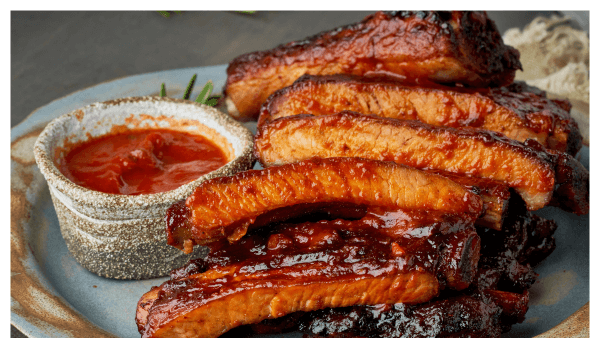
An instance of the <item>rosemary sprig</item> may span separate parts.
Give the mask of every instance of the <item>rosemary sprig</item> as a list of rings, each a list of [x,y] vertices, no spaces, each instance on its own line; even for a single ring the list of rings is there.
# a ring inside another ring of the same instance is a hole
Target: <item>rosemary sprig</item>
[[[195,101],[199,103],[206,103],[212,93],[213,87],[214,87],[212,81],[213,80],[209,80],[205,85],[198,96],[197,97]]]
[[[192,89],[195,83],[197,76],[195,73],[189,82],[184,93],[183,98],[184,100],[188,100],[191,94]]]
[[[215,106],[218,102],[219,95],[211,95],[214,88],[213,80],[208,80],[202,89],[195,101],[199,103],[204,104],[211,106]],[[197,78],[197,74],[194,74],[190,80],[183,95],[183,99],[189,100],[192,91],[195,84]],[[160,97],[166,97],[165,83],[161,83]]]
[[[212,91],[214,87],[212,80],[208,80],[206,83],[198,96],[195,101],[199,103],[204,104],[211,106],[216,106],[218,99],[221,96],[219,95],[212,96]]]

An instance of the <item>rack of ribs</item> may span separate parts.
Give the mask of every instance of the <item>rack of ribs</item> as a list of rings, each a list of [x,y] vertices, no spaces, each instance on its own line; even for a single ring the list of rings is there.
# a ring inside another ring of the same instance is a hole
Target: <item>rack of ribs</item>
[[[136,319],[142,337],[170,337],[177,334],[198,337],[216,337],[240,325],[258,323],[266,319],[278,318],[301,311],[307,312],[328,308],[396,303],[417,304],[429,301],[443,289],[462,290],[468,287],[476,276],[479,257],[480,241],[473,225],[475,217],[467,213],[450,214],[440,211],[375,208],[360,219],[354,220],[341,219],[275,224],[255,229],[234,244],[224,239],[209,244],[210,254],[200,262],[194,261],[188,266],[174,271],[171,280],[145,294],[139,301]]]
[[[276,319],[265,320],[260,323],[240,328],[232,336],[255,333],[274,334],[296,330],[304,333],[309,337],[342,337],[346,338],[361,337],[413,337],[420,338],[443,337],[500,337],[501,333],[508,331],[512,325],[523,321],[528,307],[529,297],[528,290],[535,281],[537,276],[530,267],[545,259],[555,249],[554,233],[556,226],[555,222],[543,219],[527,211],[522,200],[517,197],[510,202],[510,216],[506,218],[501,232],[483,228],[476,229],[481,238],[481,254],[476,275],[470,286],[458,293],[451,290],[442,290],[439,296],[426,303],[416,304],[383,304],[324,309],[306,313],[298,312]]]
[[[511,140],[495,132],[473,128],[436,127],[417,121],[393,119],[345,111],[331,115],[299,115],[283,117],[262,126],[255,137],[255,153],[261,164],[265,167],[298,161],[314,157],[357,157],[394,162],[422,169],[440,170],[462,175],[497,180],[516,190],[525,201],[529,210],[537,210],[551,203],[576,214],[586,214],[589,210],[589,172],[576,160],[568,154],[545,149],[533,139],[522,143]]]
[[[368,16],[360,22],[324,32],[301,41],[296,41],[281,45],[271,50],[254,52],[242,55],[231,61],[227,69],[227,79],[224,91],[229,112],[238,119],[256,119],[261,105],[274,91],[290,85],[303,74],[319,75],[346,74],[365,76],[390,75],[417,83],[429,83],[458,84],[474,87],[501,86],[512,83],[517,69],[521,69],[518,50],[504,44],[495,24],[484,12],[421,12],[402,11],[398,12],[379,12]]]
[[[393,79],[338,75],[320,76],[304,75],[291,85],[275,92],[269,97],[261,108],[259,126],[281,117],[301,114],[326,115],[348,110],[385,117],[409,120],[418,120],[432,125],[451,127],[475,127],[498,132],[511,139],[522,142],[528,139],[534,139],[547,148],[569,153],[574,156],[582,147],[582,137],[576,122],[570,115],[570,105],[565,105],[565,101],[552,100],[546,97],[546,93],[523,82],[517,82],[502,88],[466,88],[437,85],[421,86],[412,85]]]
[[[333,206],[338,206],[337,214],[356,213],[350,206],[377,206],[392,209],[419,210],[431,210],[449,213],[467,213],[480,216],[484,207],[481,199],[469,189],[445,177],[394,163],[356,158],[313,158],[295,163],[259,170],[245,171],[232,176],[211,179],[200,184],[184,203],[175,204],[167,210],[167,243],[190,253],[194,244],[203,245],[225,237],[232,242],[239,240],[248,229],[326,209],[331,211]]]

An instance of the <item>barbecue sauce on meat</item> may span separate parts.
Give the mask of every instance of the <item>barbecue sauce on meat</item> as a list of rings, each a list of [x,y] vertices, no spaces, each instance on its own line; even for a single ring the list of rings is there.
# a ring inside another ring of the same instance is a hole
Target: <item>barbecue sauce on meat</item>
[[[355,214],[351,209],[360,206],[378,206],[390,209],[423,210],[435,210],[453,213],[481,214],[483,207],[481,199],[471,191],[450,179],[395,163],[356,158],[340,157],[336,158],[313,158],[280,166],[242,172],[232,176],[215,178],[204,182],[181,204],[171,207],[166,216],[168,244],[190,253],[194,244],[204,245],[225,238],[232,242],[239,240],[248,230],[290,218],[302,217],[315,211],[332,215],[341,213],[338,217],[348,218],[348,213]],[[174,232],[180,228],[187,228],[190,235],[180,236]],[[189,217],[179,217],[189,212]]]
[[[321,282],[328,281],[322,275],[329,273],[332,278],[344,278],[343,273],[353,271],[344,277],[360,278],[360,268],[372,275],[390,266],[391,260],[403,261],[407,269],[425,269],[436,272],[441,283],[447,283],[447,267],[453,264],[444,263],[445,257],[452,257],[453,245],[464,246],[467,241],[453,242],[451,238],[473,230],[471,216],[459,215],[445,216],[440,212],[392,211],[371,207],[361,219],[310,220],[297,223],[275,223],[252,231],[234,246],[224,240],[210,244],[211,251],[206,259],[196,260],[172,272],[172,281],[167,283],[153,306],[191,306],[202,297],[210,297],[218,288],[227,287],[228,278],[215,279],[205,284],[192,282],[194,275],[234,266],[258,277],[268,275],[280,268],[288,268],[288,275],[284,271],[280,276],[293,279],[300,279],[307,274]],[[500,231],[483,228],[477,228],[478,238],[482,238],[481,251],[470,255],[480,257],[477,271],[471,273],[472,284],[461,292],[445,287],[434,301],[418,304],[406,304],[357,306],[292,313],[283,317],[237,328],[227,333],[224,337],[239,337],[256,333],[273,333],[300,330],[310,337],[324,337],[330,335],[338,337],[469,337],[498,337],[515,323],[522,322],[528,306],[528,289],[537,277],[531,266],[541,261],[551,253],[555,246],[553,235],[557,224],[527,212],[523,200],[514,192],[510,199],[509,212]],[[292,267],[325,262],[322,270],[303,271]],[[347,264],[346,259],[352,264],[339,268],[333,267]],[[456,258],[453,263],[462,261]]]
[[[241,337],[240,333],[276,333],[297,330],[306,333],[305,337],[369,337],[500,337],[501,333],[509,330],[512,325],[523,321],[528,307],[529,295],[527,290],[533,283],[537,276],[530,267],[546,258],[555,248],[554,232],[557,226],[554,221],[543,219],[526,211],[522,200],[517,196],[513,196],[509,207],[511,211],[504,223],[502,231],[496,231],[484,228],[477,229],[482,239],[481,257],[477,274],[474,282],[469,288],[458,293],[450,290],[443,291],[437,299],[428,303],[409,305],[404,304],[364,306],[320,310],[309,313],[296,313],[274,320],[269,320],[237,330],[236,336]]]
[[[474,217],[466,215],[445,215],[440,212],[404,211],[405,210],[387,211],[381,208],[371,207],[362,219],[355,220],[341,219],[325,220],[297,223],[274,224],[256,229],[234,244],[230,244],[226,239],[209,244],[210,252],[206,258],[192,261],[187,265],[172,272],[172,279],[179,279],[209,270],[240,264],[239,273],[255,272],[268,269],[279,269],[307,263],[322,262],[327,263],[328,276],[351,274],[359,276],[363,274],[352,265],[359,261],[365,273],[375,273],[388,263],[403,269],[421,269],[433,272],[441,267],[442,260],[456,253],[470,256],[471,250],[479,251],[477,239],[477,248],[462,248],[463,242],[456,234],[472,233]]]
[[[348,110],[336,114],[322,116],[300,115],[283,117],[265,125],[256,133],[254,151],[263,166],[281,165],[316,157],[326,158],[339,156],[367,158],[373,160],[390,161],[420,169],[447,171],[461,175],[489,178],[501,181],[518,191],[527,203],[529,210],[537,210],[551,203],[576,214],[586,214],[589,208],[589,171],[570,155],[543,148],[538,142],[531,140],[521,143],[507,138],[498,133],[472,128],[435,127],[418,121],[402,120],[359,114]],[[288,139],[297,140],[292,145]]]
[[[240,119],[255,119],[262,103],[275,91],[291,84],[302,74],[324,75],[335,74],[351,74],[363,76],[379,76],[384,75],[413,81],[420,84],[438,83],[479,87],[484,87],[510,84],[513,80],[517,69],[521,69],[518,50],[503,44],[502,38],[495,25],[483,12],[378,12],[367,17],[361,22],[318,34],[301,41],[287,43],[270,50],[253,52],[239,56],[230,63],[227,70],[228,79],[223,93],[235,104],[237,112],[233,115]]]
[[[547,98],[545,92],[521,82],[516,82],[508,86],[499,88],[476,88],[452,87],[437,85],[419,86],[385,77],[365,77],[338,74],[323,76],[304,75],[291,85],[276,92],[268,98],[262,106],[258,122],[259,129],[265,124],[281,117],[303,114],[320,115],[330,115],[346,110],[354,111],[362,114],[406,120],[418,120],[433,125],[457,128],[464,127],[474,127],[499,132],[512,139],[522,142],[529,138],[533,138],[548,148],[566,152],[574,156],[582,146],[582,138],[577,125],[569,113],[571,107],[563,102]]]
[[[466,214],[447,215],[441,212],[407,211],[399,210],[391,211],[371,206],[363,218],[355,220],[342,219],[311,221],[300,223],[271,224],[254,230],[232,245],[225,239],[209,244],[210,252],[206,258],[194,261],[170,274],[173,279],[163,284],[157,298],[152,307],[161,309],[168,315],[168,309],[174,306],[180,314],[184,308],[194,309],[223,295],[238,292],[242,289],[277,288],[279,284],[309,285],[339,281],[348,282],[365,278],[400,274],[415,271],[428,273],[437,277],[440,289],[446,288],[461,289],[467,287],[475,276],[480,245],[479,238],[474,229],[474,216]],[[221,277],[201,279],[203,275],[222,273]]]

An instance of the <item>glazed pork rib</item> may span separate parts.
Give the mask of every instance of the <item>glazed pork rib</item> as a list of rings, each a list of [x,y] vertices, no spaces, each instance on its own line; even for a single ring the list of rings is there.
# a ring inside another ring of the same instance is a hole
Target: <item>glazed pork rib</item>
[[[331,30],[306,39],[281,45],[271,50],[248,53],[235,58],[227,68],[227,80],[224,90],[230,114],[239,119],[257,119],[261,104],[275,91],[292,84],[296,79],[305,74],[320,75],[342,74],[365,75],[392,74],[397,77],[421,83],[430,82],[453,84],[458,83],[469,86],[480,87],[508,85],[513,81],[517,69],[521,69],[518,50],[504,44],[495,24],[482,12],[404,12],[378,12],[365,18],[361,22]]]
[[[203,261],[201,270],[192,269],[178,278],[164,283],[143,296],[138,304],[136,320],[143,337],[169,337],[180,335],[199,337],[215,337],[237,326],[257,323],[266,319],[278,318],[295,312],[358,305],[405,303],[409,304],[427,302],[443,288],[464,289],[469,285],[475,274],[479,257],[479,238],[474,228],[472,215],[419,212],[398,210],[393,214],[379,215],[371,214],[370,218],[352,221],[343,220],[311,222],[274,226],[270,229],[261,228],[232,245],[225,240],[211,244],[211,252]],[[381,231],[372,226],[375,219],[388,224],[392,217],[395,230]]]
[[[275,334],[287,331],[298,330],[310,337],[424,337],[499,337],[502,332],[508,331],[513,324],[521,322],[525,319],[529,299],[527,290],[533,283],[537,276],[528,264],[534,265],[548,256],[555,248],[553,234],[556,229],[556,222],[543,219],[526,211],[522,202],[511,198],[510,211],[501,232],[478,227],[477,232],[481,235],[482,246],[478,272],[473,283],[458,295],[454,292],[442,293],[428,303],[411,305],[399,304],[392,305],[382,304],[371,306],[357,306],[319,310],[308,313],[297,313],[275,320],[267,320],[247,328],[257,333]]]
[[[229,177],[214,178],[203,183],[182,203],[173,206],[166,212],[168,244],[190,253],[194,244],[206,244],[225,237],[231,242],[239,240],[247,231],[249,227],[256,227],[306,214],[333,204],[343,204],[384,207],[389,209],[432,210],[450,213],[469,213],[478,216],[482,213],[483,206],[480,198],[468,189],[442,176],[389,162],[355,158],[315,158],[280,166],[243,172]]]
[[[522,143],[514,141],[494,132],[472,128],[435,127],[418,121],[392,119],[346,111],[330,115],[319,116],[299,115],[280,118],[262,127],[255,137],[255,154],[263,166],[279,165],[314,157],[358,157],[395,162],[423,169],[441,170],[468,176],[494,179],[504,183],[517,191],[526,203],[529,210],[536,210],[547,205],[553,200],[562,202],[560,207],[578,214],[587,213],[589,208],[589,173],[580,163],[567,154],[546,150],[538,143],[532,140]]]
[[[563,108],[563,102],[557,102],[547,98],[545,92],[521,82],[516,82],[506,87],[487,89],[449,87],[438,85],[420,86],[408,85],[394,79],[371,78],[346,75],[317,76],[305,75],[288,87],[279,90],[269,97],[261,109],[258,127],[280,117],[303,114],[326,115],[348,110],[360,113],[409,120],[418,120],[432,125],[451,127],[475,127],[498,132],[511,139],[522,142],[528,139],[534,139],[547,148],[569,153],[574,156],[582,147],[582,137],[576,122],[569,114],[570,107]]]

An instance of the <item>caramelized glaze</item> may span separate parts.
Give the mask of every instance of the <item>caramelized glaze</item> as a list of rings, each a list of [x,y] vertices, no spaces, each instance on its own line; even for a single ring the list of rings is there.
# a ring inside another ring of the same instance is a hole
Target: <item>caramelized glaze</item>
[[[288,331],[299,330],[311,337],[319,337],[329,335],[349,337],[500,337],[501,333],[509,330],[512,325],[523,321],[528,308],[529,294],[527,290],[537,277],[529,265],[519,265],[529,263],[534,264],[546,258],[555,247],[553,235],[556,228],[556,222],[542,219],[527,212],[522,201],[516,196],[510,203],[510,215],[505,221],[502,232],[482,228],[477,230],[482,236],[483,245],[476,280],[469,288],[458,293],[453,291],[443,290],[440,296],[428,303],[411,305],[401,304],[390,305],[360,306],[320,310],[309,313],[297,313],[275,320],[266,320],[258,324],[249,326],[235,333],[239,338],[243,332],[255,332],[275,334]],[[515,278],[517,269],[521,272],[520,278]]]
[[[302,114],[327,115],[346,110],[350,110],[363,114],[372,114],[384,117],[421,121],[432,125],[451,127],[476,127],[501,133],[507,137],[522,142],[529,138],[535,139],[547,148],[564,151],[574,156],[582,146],[582,138],[576,122],[569,114],[570,107],[547,98],[545,93],[522,82],[516,82],[506,87],[486,89],[451,87],[439,85],[418,86],[410,85],[396,79],[362,77],[338,74],[326,76],[304,75],[291,85],[271,94],[261,108],[259,126],[281,117]]]
[[[479,254],[479,238],[473,227],[474,216],[467,214],[446,214],[441,212],[388,210],[372,207],[363,218],[358,220],[338,219],[276,225],[258,228],[232,245],[225,239],[210,244],[210,253],[206,258],[174,271],[172,280],[164,283],[139,303],[143,311],[138,311],[138,324],[145,337],[159,337],[173,325],[185,326],[188,321],[202,319],[208,336],[213,336],[222,329],[216,328],[206,329],[209,321],[204,316],[218,316],[216,307],[231,308],[239,296],[252,304],[244,308],[244,319],[258,322],[266,318],[276,318],[300,310],[305,311],[358,304],[391,303],[419,303],[432,298],[443,288],[462,289],[467,288],[475,276]],[[221,327],[227,330],[240,325],[237,321],[230,322],[228,318],[221,318]],[[259,309],[266,308],[267,314],[254,307],[264,297],[268,298],[271,306],[261,305]],[[283,296],[300,297],[295,300],[273,300]]]
[[[483,206],[480,198],[464,187],[444,177],[393,163],[356,158],[313,158],[299,162],[260,170],[247,171],[228,177],[215,178],[202,183],[187,199],[184,206],[173,206],[166,215],[168,243],[181,249],[191,249],[191,244],[204,244],[224,238],[232,242],[240,239],[250,227],[262,226],[265,222],[257,222],[259,216],[270,212],[268,219],[274,221],[281,217],[297,216],[323,207],[323,203],[385,207],[389,209],[434,210],[452,213],[468,213],[480,216]]]
[[[504,183],[518,191],[527,203],[530,210],[535,210],[549,204],[555,185],[555,172],[551,157],[547,152],[538,150],[507,138],[494,132],[471,128],[436,127],[417,121],[401,120],[361,114],[346,111],[335,114],[322,116],[300,115],[284,117],[263,126],[255,137],[255,154],[263,166],[279,165],[317,156],[322,157],[348,156],[395,162],[423,169],[441,170],[462,175],[493,179]]]
[[[446,83],[480,87],[506,85],[513,81],[516,70],[521,68],[518,51],[504,44],[495,24],[482,12],[378,12],[367,17],[361,22],[318,34],[301,41],[287,43],[270,50],[250,53],[239,56],[229,64],[224,92],[235,106],[234,115],[239,119],[257,119],[260,105],[275,91],[291,84],[302,75],[350,74],[371,76],[387,75],[422,83]]]

